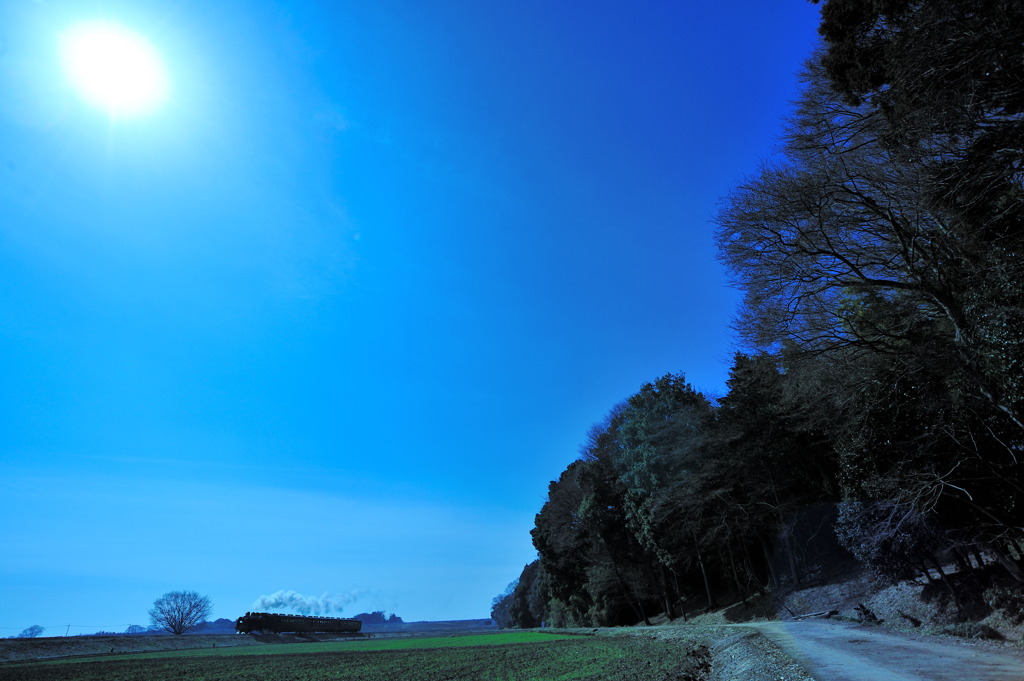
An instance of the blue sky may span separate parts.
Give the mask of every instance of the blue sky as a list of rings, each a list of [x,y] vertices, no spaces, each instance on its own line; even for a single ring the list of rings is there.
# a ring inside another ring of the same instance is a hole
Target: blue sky
[[[644,382],[670,371],[683,371],[696,386],[720,395],[734,346],[728,325],[738,300],[714,257],[710,221],[718,200],[770,153],[797,87],[795,75],[815,43],[816,8],[801,0],[765,3],[464,1],[262,2],[23,0],[0,8],[0,320],[0,636],[40,623],[52,634],[143,625],[152,600],[170,589],[193,589],[211,596],[217,617],[238,617],[260,596],[285,589],[356,596],[341,614],[385,608],[409,620],[487,617],[491,599],[534,557],[529,531],[551,480],[574,458],[589,426]],[[57,36],[80,21],[114,20],[144,35],[164,58],[171,86],[165,104],[145,117],[116,119],[78,98],[58,64]]]

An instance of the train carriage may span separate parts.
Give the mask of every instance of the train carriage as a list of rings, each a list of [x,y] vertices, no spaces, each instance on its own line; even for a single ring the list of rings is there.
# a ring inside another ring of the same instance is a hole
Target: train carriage
[[[308,616],[266,613],[254,613],[248,612],[236,620],[236,632],[245,634],[256,633],[357,633],[361,630],[362,621],[355,619],[315,616]]]

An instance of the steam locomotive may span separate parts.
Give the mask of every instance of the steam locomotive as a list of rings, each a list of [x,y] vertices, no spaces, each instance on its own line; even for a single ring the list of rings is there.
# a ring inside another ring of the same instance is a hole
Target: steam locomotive
[[[363,623],[359,620],[343,618],[247,612],[244,616],[237,618],[235,627],[237,633],[245,634],[256,633],[343,633],[350,634],[359,632]]]

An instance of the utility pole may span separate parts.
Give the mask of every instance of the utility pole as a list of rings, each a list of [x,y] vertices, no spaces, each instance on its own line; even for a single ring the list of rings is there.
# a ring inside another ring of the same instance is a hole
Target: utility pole
[[[67,637],[70,629],[71,624],[67,625],[67,628],[66,632],[65,637]]]

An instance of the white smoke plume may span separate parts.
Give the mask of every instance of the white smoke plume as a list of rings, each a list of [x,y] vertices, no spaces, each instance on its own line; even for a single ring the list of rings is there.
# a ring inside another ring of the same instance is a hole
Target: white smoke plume
[[[261,595],[254,603],[252,607],[254,611],[263,612],[285,611],[296,614],[305,615],[327,615],[333,612],[340,613],[344,607],[359,599],[364,593],[358,589],[347,594],[331,594],[325,591],[320,597],[304,595],[292,590],[281,590],[269,595]]]

